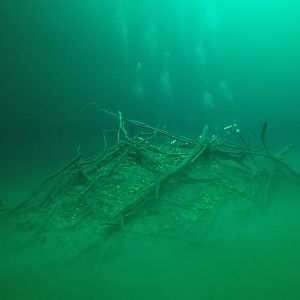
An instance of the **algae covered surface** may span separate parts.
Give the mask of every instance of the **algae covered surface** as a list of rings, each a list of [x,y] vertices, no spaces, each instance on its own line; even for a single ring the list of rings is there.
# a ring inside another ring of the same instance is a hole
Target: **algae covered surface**
[[[299,175],[280,159],[256,152],[250,152],[245,146],[208,136],[199,140],[189,140],[175,145],[151,143],[137,136],[129,138],[123,123],[118,143],[95,156],[86,159],[80,154],[57,172],[50,176],[20,204],[1,213],[2,266],[1,291],[5,299],[98,299],[197,299],[201,297],[208,299],[238,299],[241,291],[248,293],[243,299],[281,298],[289,290],[293,296],[297,294],[296,276],[298,263],[298,243]],[[171,133],[163,131],[167,136]]]

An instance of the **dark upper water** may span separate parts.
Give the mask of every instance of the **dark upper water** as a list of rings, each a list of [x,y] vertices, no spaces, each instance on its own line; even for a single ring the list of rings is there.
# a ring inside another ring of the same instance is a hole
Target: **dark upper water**
[[[169,129],[192,136],[197,135],[201,127],[207,122],[212,132],[221,133],[223,127],[234,122],[239,124],[244,134],[256,136],[265,117],[269,122],[270,142],[274,147],[289,142],[297,142],[299,129],[300,59],[300,5],[294,0],[262,1],[204,0],[146,1],[98,0],[52,1],[47,3],[37,0],[29,2],[3,0],[1,6],[0,17],[1,39],[0,57],[1,145],[1,163],[43,161],[47,164],[60,163],[80,146],[83,152],[90,154],[99,151],[103,147],[102,130],[114,128],[116,124],[97,110],[95,105],[115,111],[121,110],[125,116],[155,124],[167,125]]]
[[[0,159],[0,200],[6,205],[10,206],[20,202],[47,174],[56,170],[67,160],[75,155],[79,145],[82,152],[92,155],[103,148],[102,130],[116,128],[116,122],[98,110],[104,108],[114,112],[121,111],[124,116],[157,125],[166,125],[168,129],[190,136],[196,136],[207,122],[211,133],[222,134],[225,126],[237,123],[242,133],[251,139],[252,144],[256,146],[261,124],[266,118],[269,124],[267,137],[270,149],[276,151],[288,143],[298,143],[300,128],[300,2],[293,0],[257,0],[249,1],[227,0],[83,0],[22,1],[2,0],[0,11],[1,44],[0,49],[0,124],[1,136]],[[291,166],[300,170],[299,147],[288,158]],[[265,265],[272,265],[276,259],[272,258]]]

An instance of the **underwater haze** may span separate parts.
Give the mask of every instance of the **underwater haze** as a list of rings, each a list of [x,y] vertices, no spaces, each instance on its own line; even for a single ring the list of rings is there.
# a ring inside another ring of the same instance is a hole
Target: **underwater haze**
[[[229,133],[224,128],[236,125],[252,147],[259,150],[265,148],[260,143],[262,124],[269,124],[266,138],[269,151],[275,153],[294,142],[296,146],[285,160],[296,172],[300,172],[300,2],[295,0],[80,0],[23,1],[19,0],[1,0],[0,11],[0,122],[1,136],[0,159],[0,209],[17,205],[50,174],[54,172],[79,153],[91,156],[103,151],[106,142],[111,145],[116,142],[117,121],[100,110],[105,109],[127,118],[141,121],[191,138],[198,137],[207,123],[209,135],[228,137]],[[289,203],[287,194],[263,216],[256,218],[246,230],[238,231],[224,247],[182,250],[182,244],[159,245],[145,253],[145,262],[142,253],[131,252],[119,258],[117,263],[105,265],[102,271],[90,272],[86,267],[57,277],[51,269],[41,280],[39,271],[34,270],[32,274],[22,273],[22,263],[14,262],[0,272],[0,276],[5,284],[0,284],[0,299],[234,299],[300,299],[298,283],[300,264],[300,201]],[[109,130],[107,141],[103,139],[103,130]],[[231,222],[225,217],[224,224]]]

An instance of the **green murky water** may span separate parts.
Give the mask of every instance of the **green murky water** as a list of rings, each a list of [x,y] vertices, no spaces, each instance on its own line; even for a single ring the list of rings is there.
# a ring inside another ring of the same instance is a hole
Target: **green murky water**
[[[117,128],[118,123],[98,111],[103,107],[115,112],[121,111],[124,116],[162,127],[190,137],[197,136],[206,122],[209,127],[209,135],[231,136],[223,128],[236,123],[253,149],[262,149],[259,139],[261,124],[268,119],[267,145],[273,154],[289,143],[299,143],[300,91],[300,5],[297,1],[179,0],[92,0],[14,1],[2,0],[0,12],[1,44],[0,51],[0,127],[1,131],[0,164],[0,201],[5,206],[10,207],[19,203],[49,174],[57,170],[80,150],[89,156],[98,152],[104,148],[102,130]],[[33,257],[12,257],[2,253],[0,272],[0,299],[270,299],[300,299],[298,283],[300,262],[299,215],[300,197],[282,189],[273,194],[273,205],[246,223],[242,220],[232,224],[229,214],[220,219],[221,227],[232,229],[224,244],[216,236],[214,242],[200,247],[183,246],[179,241],[164,241],[145,249],[138,249],[133,245],[115,259],[106,261],[94,268],[83,266],[69,270],[61,270],[52,265],[37,266]],[[285,158],[290,166],[300,173],[299,146]],[[107,138],[108,143],[113,144],[116,138],[113,131]]]

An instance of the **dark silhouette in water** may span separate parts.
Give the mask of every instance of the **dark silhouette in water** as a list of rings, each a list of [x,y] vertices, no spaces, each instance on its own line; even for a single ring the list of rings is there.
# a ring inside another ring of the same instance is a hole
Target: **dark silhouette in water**
[[[269,151],[265,141],[265,137],[267,130],[268,124],[267,120],[264,120],[261,131],[260,138],[264,148],[266,152],[270,157],[271,155]]]

